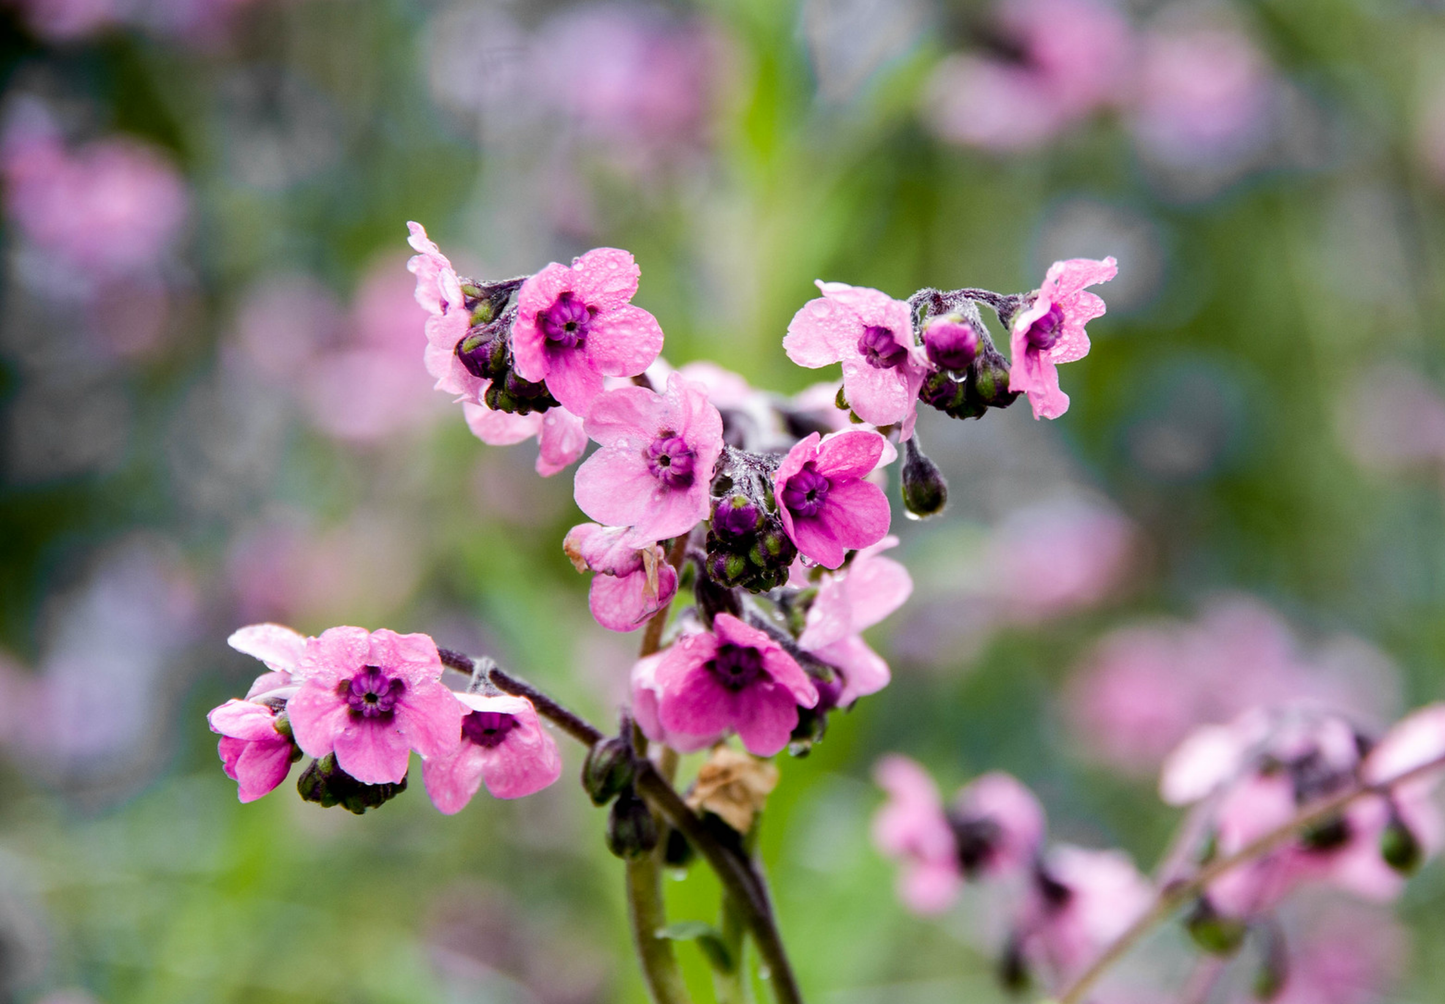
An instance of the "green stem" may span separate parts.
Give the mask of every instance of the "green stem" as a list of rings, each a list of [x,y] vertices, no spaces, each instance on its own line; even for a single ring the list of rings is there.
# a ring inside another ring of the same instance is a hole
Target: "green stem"
[[[648,855],[626,861],[626,885],[630,920],[635,946],[652,1001],[656,1004],[687,1004],[690,1000],[670,939],[658,937],[656,933],[667,926],[661,882],[660,846]]]
[[[723,890],[720,923],[720,933],[732,964],[731,971],[725,972],[714,969],[713,977],[717,1004],[749,1004],[750,998],[747,983],[747,966],[744,958],[745,946],[745,930],[742,915],[728,892]]]
[[[1057,1004],[1083,1004],[1087,994],[1110,968],[1124,957],[1156,927],[1205,890],[1208,885],[1225,873],[1268,853],[1309,827],[1327,821],[1357,799],[1370,794],[1378,794],[1445,766],[1445,756],[1418,766],[1386,782],[1368,785],[1362,784],[1315,803],[1299,812],[1288,822],[1256,839],[1233,854],[1213,860],[1202,868],[1189,880],[1167,883],[1159,892],[1153,906],[1102,952],[1100,956],[1057,998]]]

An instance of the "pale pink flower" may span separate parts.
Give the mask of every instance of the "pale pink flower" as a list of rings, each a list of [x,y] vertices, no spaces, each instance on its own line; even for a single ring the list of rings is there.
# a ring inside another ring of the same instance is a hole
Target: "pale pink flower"
[[[1026,622],[1047,620],[1098,604],[1118,588],[1129,569],[1135,534],[1134,524],[1114,509],[1076,500],[1060,500],[1014,509],[992,533],[987,547],[989,576],[1008,617]]]
[[[207,717],[211,730],[222,735],[218,748],[226,775],[237,782],[239,799],[244,803],[253,801],[267,794],[285,780],[291,764],[300,755],[290,735],[282,731],[282,722],[275,706],[251,701],[232,699],[211,711]]]
[[[965,873],[970,876],[990,876],[1024,871],[1033,865],[1042,846],[1046,827],[1044,810],[1032,792],[1015,778],[1006,773],[996,771],[981,775],[960,790],[949,807],[948,816],[956,841],[958,858]]]
[[[587,252],[568,266],[553,262],[525,281],[517,295],[518,314],[511,333],[515,372],[526,380],[546,383],[550,392],[568,410],[585,416],[591,403],[603,391],[603,376],[630,377],[644,372],[662,348],[663,332],[651,313],[629,304],[637,289],[640,271],[629,252],[605,247]]]
[[[419,223],[409,222],[409,243],[418,253],[409,260],[407,267],[416,277],[415,299],[429,314],[425,327],[427,342],[424,359],[427,370],[436,380],[436,389],[455,395],[462,400],[478,404],[487,382],[468,371],[456,354],[457,344],[467,335],[472,323],[458,275],[449,260],[427,236],[425,229]]]
[[[297,744],[307,755],[318,758],[334,752],[341,769],[364,784],[398,783],[407,773],[409,750],[414,749],[424,757],[444,757],[457,751],[463,708],[440,681],[442,666],[433,640],[424,634],[399,635],[385,628],[372,633],[360,627],[335,627],[310,640],[300,663],[306,678],[287,708]]]
[[[670,649],[642,658],[636,662],[630,674],[631,710],[636,723],[650,740],[663,744],[681,753],[690,753],[713,746],[725,736],[725,730],[721,728],[709,734],[695,735],[671,731],[663,727],[659,714],[660,688],[657,682],[657,669]]]
[[[1397,980],[1407,960],[1407,940],[1404,932],[1389,913],[1357,903],[1312,899],[1288,919],[1285,931],[1286,957],[1283,987],[1270,1004],[1377,1004],[1388,999],[1391,985]],[[1254,1004],[1258,999],[1257,994],[1241,992],[1229,999],[1236,1004]]]
[[[1032,301],[1014,317],[1011,327],[1011,353],[1010,390],[1027,394],[1036,418],[1057,418],[1067,411],[1069,399],[1059,387],[1056,365],[1082,359],[1090,351],[1085,324],[1105,313],[1105,305],[1102,299],[1084,288],[1112,279],[1117,273],[1117,263],[1113,257],[1101,260],[1078,259],[1056,262],[1049,268],[1042,286],[1033,296]]]
[[[858,698],[881,690],[890,680],[888,664],[861,639],[861,632],[875,625],[902,606],[913,590],[912,580],[903,564],[879,554],[899,544],[898,537],[888,536],[857,553],[846,569],[822,576],[817,595],[807,612],[805,627],[798,640],[798,646],[841,672],[841,688],[832,704],[846,708]]]
[[[721,417],[700,389],[674,373],[663,395],[642,387],[624,387],[604,393],[595,400],[584,424],[585,432],[603,447],[585,461],[576,474],[574,496],[580,509],[599,524],[632,528],[626,541],[638,547],[684,534],[709,515],[710,483],[723,446]]]
[[[1059,984],[1073,978],[1150,907],[1156,893],[1125,852],[1117,850],[1097,850],[1059,844],[1049,850],[1019,934],[1020,947],[1026,957],[1050,970]]]
[[[909,758],[898,754],[890,754],[879,761],[873,771],[874,779],[889,797],[873,818],[872,839],[883,854],[899,859],[902,867],[897,886],[899,897],[910,910],[925,915],[941,913],[953,904],[962,886],[962,875],[956,841],[935,782],[921,765]]]
[[[1069,124],[1069,116],[1046,79],[1025,66],[964,54],[952,54],[940,62],[932,73],[925,88],[925,120],[934,133],[948,142],[1002,152],[1015,152],[1043,146]]]
[[[463,413],[468,427],[481,441],[490,445],[511,445],[536,437],[540,450],[534,467],[540,476],[549,477],[563,470],[581,456],[586,447],[587,440],[582,419],[560,406],[550,408],[545,412],[533,412],[523,415],[493,410],[484,403],[463,402]]]
[[[774,474],[774,493],[783,527],[802,555],[828,568],[839,568],[848,550],[867,547],[880,541],[888,531],[891,518],[888,502],[881,489],[865,479],[875,470],[884,451],[885,439],[872,431],[848,431],[821,438],[815,431],[792,447]]]
[[[563,549],[579,572],[595,572],[589,595],[589,607],[598,623],[609,630],[627,632],[640,627],[658,611],[668,607],[677,591],[677,572],[666,560],[663,549],[655,543],[639,547],[626,541],[629,531],[622,527],[602,527],[592,522],[572,527],[564,540]]]
[[[259,678],[248,697],[260,692],[256,689],[265,681],[267,690],[299,683],[302,677],[301,660],[306,648],[306,637],[288,627],[270,622],[243,627],[234,632],[227,640],[231,648],[262,661],[270,672]]]
[[[446,814],[455,814],[469,802],[484,781],[493,797],[509,799],[530,795],[554,783],[560,775],[562,764],[555,740],[543,726],[531,702],[524,698],[502,694],[456,693],[452,695],[463,709],[460,727],[460,743],[452,753],[426,758],[423,767],[424,784],[436,808]]]
[[[806,368],[818,368],[842,362],[844,393],[853,412],[874,426],[901,424],[903,441],[912,436],[920,388],[930,368],[923,348],[914,341],[912,311],[909,305],[875,289],[820,281],[816,283],[824,295],[805,304],[792,319],[782,345],[791,361]]]
[[[685,635],[670,648],[656,669],[659,721],[666,730],[699,737],[726,730],[736,731],[748,751],[760,756],[772,756],[784,748],[798,722],[798,707],[812,708],[818,701],[817,690],[797,662],[766,634],[727,614],[719,614],[714,621],[713,631]]]

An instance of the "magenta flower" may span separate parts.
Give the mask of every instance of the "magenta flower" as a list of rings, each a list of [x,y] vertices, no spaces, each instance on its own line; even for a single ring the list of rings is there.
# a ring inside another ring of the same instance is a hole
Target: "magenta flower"
[[[407,773],[408,751],[414,749],[424,757],[441,757],[454,753],[458,745],[463,708],[439,681],[443,669],[433,640],[424,634],[399,635],[387,629],[370,632],[360,627],[336,627],[309,641],[300,664],[307,677],[287,707],[296,742],[307,755],[318,758],[334,752],[342,770],[364,784],[398,783]]]
[[[697,737],[734,729],[750,753],[770,757],[784,748],[798,722],[798,706],[812,708],[818,701],[817,690],[796,661],[765,633],[749,626],[727,613],[715,617],[713,633],[702,632],[682,637],[666,653],[656,669],[659,723],[667,730]]]
[[[424,359],[427,370],[436,380],[436,389],[455,395],[462,400],[478,404],[488,383],[468,371],[456,354],[457,344],[467,335],[472,323],[458,275],[449,260],[427,236],[425,229],[419,223],[409,222],[409,243],[418,253],[409,260],[407,267],[416,277],[415,299],[429,314],[425,328],[427,343]]]
[[[847,431],[822,438],[815,432],[798,442],[785,456],[774,476],[774,490],[783,527],[803,555],[828,568],[839,568],[849,549],[865,548],[880,541],[888,531],[891,517],[887,500],[880,488],[866,480],[881,458],[886,440],[877,432]]]
[[[842,686],[834,702],[844,708],[860,697],[879,691],[890,681],[887,663],[862,640],[861,632],[883,620],[905,603],[914,586],[906,569],[898,562],[879,554],[899,544],[898,538],[889,536],[858,552],[846,570],[823,576],[818,593],[808,611],[805,627],[797,642],[800,647],[840,671]]]
[[[893,299],[879,290],[820,281],[816,283],[825,296],[809,301],[793,317],[782,345],[792,362],[811,369],[842,362],[844,393],[853,412],[866,422],[879,427],[901,422],[904,441],[912,435],[919,391],[930,368],[922,348],[914,342],[912,311],[906,302]]]
[[[209,728],[220,735],[219,752],[226,775],[237,782],[240,802],[247,803],[264,796],[285,780],[291,765],[300,754],[275,706],[251,701],[232,699],[208,713]]]
[[[1089,344],[1085,329],[1086,322],[1105,314],[1105,305],[1102,299],[1084,288],[1112,279],[1117,273],[1117,263],[1113,257],[1100,260],[1078,259],[1056,262],[1049,268],[1042,286],[1033,296],[1032,302],[1014,317],[1011,328],[1011,353],[1010,390],[1027,394],[1036,418],[1057,418],[1066,412],[1070,398],[1059,388],[1056,364],[1080,360],[1089,352]]]
[[[512,331],[515,372],[526,380],[546,383],[550,392],[565,408],[585,416],[591,403],[603,390],[603,376],[632,376],[642,373],[659,354],[664,336],[654,316],[629,302],[636,293],[640,271],[629,252],[604,247],[589,251],[568,267],[554,262],[524,282],[517,295],[518,315]]]
[[[460,743],[452,753],[425,759],[422,771],[426,788],[437,809],[446,814],[458,813],[471,799],[484,781],[493,797],[511,799],[532,794],[554,783],[561,774],[561,758],[553,736],[545,730],[530,700],[505,694],[453,693],[454,703],[458,703],[463,713],[460,724]]]
[[[921,765],[905,756],[890,753],[874,767],[874,778],[890,798],[873,818],[872,831],[874,843],[884,854],[899,859],[903,866],[897,889],[900,899],[914,912],[926,915],[941,913],[953,904],[963,883],[957,844],[936,785]]]
[[[637,548],[685,533],[708,516],[712,475],[723,445],[721,416],[701,389],[675,374],[669,378],[665,395],[640,387],[623,387],[597,397],[584,422],[585,433],[603,446],[578,468],[573,494],[578,505],[591,519],[609,526],[632,528],[625,541]]]
[[[589,595],[589,607],[598,623],[609,630],[627,632],[642,626],[653,614],[669,605],[677,590],[677,572],[665,560],[662,548],[654,543],[640,549],[626,542],[628,529],[587,523],[572,528],[563,543],[564,551],[580,573],[589,570],[595,573]]]
[[[632,714],[637,724],[649,740],[663,744],[681,753],[690,753],[713,746],[725,736],[723,728],[706,735],[694,735],[671,731],[663,727],[659,714],[660,688],[657,682],[657,669],[670,649],[642,658],[636,662],[630,676]]]
[[[582,419],[561,407],[553,407],[544,412],[533,412],[523,415],[493,410],[484,403],[463,402],[464,417],[470,430],[483,442],[492,445],[513,445],[534,437],[538,439],[539,453],[534,467],[540,476],[549,477],[564,469],[581,456],[587,443]],[[485,392],[488,381],[481,381],[481,390]]]

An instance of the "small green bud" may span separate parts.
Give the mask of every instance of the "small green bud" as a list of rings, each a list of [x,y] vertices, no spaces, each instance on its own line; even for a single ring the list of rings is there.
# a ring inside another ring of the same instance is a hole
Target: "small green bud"
[[[637,796],[633,787],[628,784],[618,795],[610,811],[607,832],[607,842],[610,852],[621,858],[633,858],[643,856],[656,848],[660,838],[657,824],[647,804]]]
[[[338,805],[359,816],[369,808],[377,808],[406,789],[408,779],[404,776],[399,782],[373,785],[364,784],[340,769],[333,753],[310,763],[298,779],[297,788],[303,800],[316,803],[327,808]]]
[[[595,805],[604,805],[631,783],[635,773],[632,751],[628,743],[616,736],[597,743],[591,747],[586,756],[582,770],[582,785]]]
[[[902,496],[906,508],[913,516],[924,518],[937,514],[943,510],[947,502],[947,483],[937,465],[923,453],[916,434],[905,443],[905,461],[902,468],[901,484]]]
[[[1423,849],[1419,840],[1410,828],[1394,813],[1381,835],[1380,844],[1381,855],[1387,864],[1396,871],[1407,875],[1413,873],[1419,866],[1423,858]]]
[[[1247,932],[1247,926],[1243,921],[1220,915],[1206,899],[1200,898],[1185,921],[1186,929],[1197,945],[1209,953],[1220,955],[1231,955],[1240,948]]]

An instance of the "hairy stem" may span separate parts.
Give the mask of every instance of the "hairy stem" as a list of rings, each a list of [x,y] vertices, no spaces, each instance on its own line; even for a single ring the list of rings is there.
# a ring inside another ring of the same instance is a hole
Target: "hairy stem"
[[[1057,1004],[1082,1004],[1087,994],[1109,969],[1126,955],[1151,932],[1223,874],[1268,853],[1309,827],[1328,820],[1357,799],[1367,795],[1384,793],[1393,787],[1445,766],[1445,756],[1416,767],[1380,784],[1360,784],[1302,809],[1288,822],[1254,840],[1233,854],[1218,858],[1203,867],[1190,879],[1165,884],[1151,907],[1122,934],[1057,998]]]

